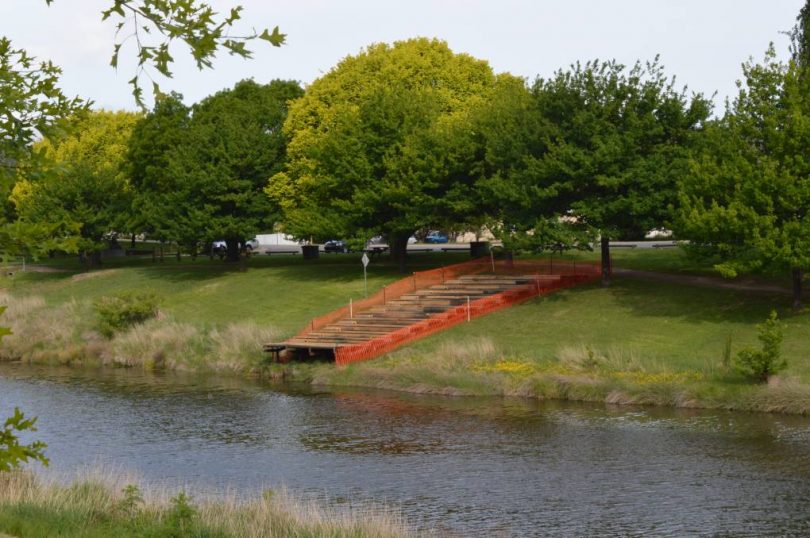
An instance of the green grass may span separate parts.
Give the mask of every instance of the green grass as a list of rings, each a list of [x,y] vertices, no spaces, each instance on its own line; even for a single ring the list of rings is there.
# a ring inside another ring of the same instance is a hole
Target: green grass
[[[326,364],[265,367],[260,343],[291,336],[310,320],[363,295],[362,271],[358,254],[324,256],[315,262],[292,256],[256,256],[245,267],[204,259],[152,263],[151,259],[112,258],[102,270],[80,273],[75,261],[56,260],[57,273],[17,273],[0,281],[10,295],[7,316],[17,333],[3,342],[7,357],[40,362],[83,363],[90,356],[103,363],[151,368],[206,369],[268,375],[335,385],[357,385],[453,394],[504,394],[603,401],[691,405],[810,412],[810,330],[810,312],[791,313],[789,297],[617,277],[611,289],[592,285],[564,291],[486,316],[417,342],[377,360],[342,369]],[[789,365],[779,386],[762,388],[745,382],[723,361],[723,350],[730,337],[733,355],[745,345],[756,345],[756,325],[764,321],[772,308],[778,311],[785,327],[784,353]],[[99,297],[132,290],[153,292],[160,297],[161,317],[106,341],[93,336],[94,318],[92,303]],[[710,272],[710,267],[687,258],[679,249],[616,249],[615,266],[698,274]],[[369,293],[402,276],[388,259],[374,260],[369,268]],[[411,269],[419,270],[469,259],[466,254],[412,254]],[[595,259],[596,253],[570,253],[568,258]]]
[[[360,254],[324,256],[314,262],[302,260],[299,256],[255,256],[245,266],[201,258],[194,262],[186,258],[179,263],[172,259],[155,263],[149,258],[112,258],[106,260],[103,268],[88,272],[81,272],[76,261],[61,259],[47,265],[70,271],[55,273],[17,272],[14,276],[0,279],[0,285],[15,294],[36,294],[44,297],[49,305],[56,306],[72,301],[91,302],[99,297],[132,290],[152,292],[159,297],[161,310],[174,319],[203,326],[225,325],[234,321],[252,321],[262,324],[273,324],[283,334],[292,334],[305,325],[311,318],[348,304],[350,298],[356,300],[363,297],[364,291]],[[368,286],[370,294],[402,276],[386,258],[372,261],[368,270]],[[469,259],[459,254],[436,254],[412,255],[411,267],[416,270]]]

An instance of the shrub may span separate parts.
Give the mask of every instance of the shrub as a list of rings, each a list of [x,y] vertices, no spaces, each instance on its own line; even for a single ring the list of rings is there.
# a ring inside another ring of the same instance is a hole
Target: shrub
[[[155,295],[148,293],[135,293],[131,292],[101,298],[94,303],[98,319],[97,330],[110,339],[116,332],[155,317],[157,313],[158,300]]]
[[[785,359],[781,357],[781,345],[783,338],[783,331],[776,312],[772,311],[769,317],[764,323],[757,326],[758,332],[758,338],[762,346],[759,351],[749,347],[740,351],[735,358],[734,365],[736,370],[748,378],[758,382],[766,382],[770,376],[786,368],[787,364]]]

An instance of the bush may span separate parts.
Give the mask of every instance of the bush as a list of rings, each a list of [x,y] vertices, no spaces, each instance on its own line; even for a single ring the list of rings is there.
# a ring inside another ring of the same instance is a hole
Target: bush
[[[110,339],[116,332],[155,317],[158,311],[158,301],[155,295],[147,293],[126,293],[113,296],[103,297],[96,301],[94,305],[98,316],[98,331]]]
[[[758,332],[758,338],[762,345],[761,349],[746,348],[740,351],[735,358],[735,369],[747,377],[758,382],[766,382],[770,376],[786,368],[787,364],[785,359],[781,357],[781,345],[783,338],[783,331],[776,312],[772,311],[769,317],[764,323],[757,326]]]

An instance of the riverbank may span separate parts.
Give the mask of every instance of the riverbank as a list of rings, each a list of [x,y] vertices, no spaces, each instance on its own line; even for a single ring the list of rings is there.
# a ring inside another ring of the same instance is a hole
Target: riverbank
[[[113,267],[89,273],[42,273],[5,277],[6,293],[0,300],[9,307],[3,319],[16,333],[3,341],[2,359],[26,362],[223,372],[324,385],[369,387],[421,393],[552,398],[621,404],[660,405],[809,414],[810,408],[810,312],[792,313],[784,295],[747,289],[715,289],[669,281],[651,281],[620,274],[611,288],[590,286],[559,292],[464,324],[408,346],[379,359],[340,369],[326,363],[271,365],[261,351],[261,343],[290,336],[310,319],[362,295],[362,281],[353,256],[332,256],[313,264],[287,259],[261,260],[243,271],[204,261],[164,266],[157,264]],[[789,368],[767,385],[751,384],[734,372],[730,360],[743,347],[757,345],[756,328],[773,308],[778,311],[785,328],[784,354]],[[129,290],[152,290],[160,299],[160,316],[106,340],[94,329],[93,301],[103,296]],[[639,269],[669,267],[692,274],[704,273],[676,251],[642,252],[617,253],[616,262]],[[399,277],[394,268],[376,260],[369,274],[371,291]],[[413,258],[419,268],[452,261],[429,255]]]
[[[370,537],[404,537],[410,534],[398,518],[378,510],[346,510],[341,512],[325,509],[316,504],[297,501],[284,492],[267,491],[253,499],[237,499],[233,494],[222,497],[213,497],[180,490],[174,491],[140,485],[130,477],[94,472],[66,485],[28,472],[0,473],[0,537],[5,533],[18,537],[59,536],[65,538],[79,537],[88,538],[114,536],[141,537],[164,536],[191,536],[215,538],[252,537],[324,536],[361,538]]]

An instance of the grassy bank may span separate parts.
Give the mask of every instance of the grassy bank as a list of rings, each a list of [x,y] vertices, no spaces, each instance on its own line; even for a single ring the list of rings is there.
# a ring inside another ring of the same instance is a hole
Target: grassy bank
[[[784,297],[625,279],[620,279],[609,289],[593,286],[563,291],[455,327],[371,362],[355,364],[347,368],[307,372],[315,382],[461,395],[485,394],[567,399],[625,404],[646,404],[810,413],[810,312],[795,314],[787,309]],[[774,308],[783,320],[785,335],[783,353],[790,367],[767,386],[752,384],[734,372],[724,351],[730,339],[732,355],[745,346],[757,346],[755,325],[762,322]]]
[[[22,472],[0,473],[0,537],[5,533],[19,538],[52,536],[89,538],[114,536],[129,537],[190,537],[211,538],[242,537],[400,537],[410,534],[398,518],[377,510],[354,509],[339,512],[322,508],[314,503],[297,501],[285,494],[267,491],[253,499],[237,500],[234,496],[214,497],[140,486],[124,476],[94,473],[66,485]]]
[[[10,305],[4,318],[16,333],[3,341],[2,356],[7,360],[69,364],[89,364],[218,371],[304,380],[326,385],[361,386],[458,395],[508,395],[618,403],[652,404],[809,413],[810,405],[810,313],[791,313],[785,296],[620,278],[608,289],[590,286],[561,292],[458,326],[373,361],[339,369],[329,364],[268,366],[260,344],[292,335],[310,319],[362,296],[363,285],[358,256],[327,256],[314,264],[290,257],[257,257],[245,269],[209,260],[155,263],[148,261],[115,260],[104,269],[86,273],[73,271],[65,260],[54,265],[64,273],[21,273],[4,277],[1,303]],[[776,308],[785,326],[784,354],[790,367],[767,386],[752,385],[733,372],[725,348],[730,341],[732,357],[742,347],[756,344],[756,324],[761,322]],[[160,296],[160,316],[106,340],[96,331],[93,302],[101,297],[128,290],[148,290]],[[669,269],[673,272],[702,273],[709,272],[674,249],[618,250],[613,258],[617,266],[650,270]],[[400,276],[389,263],[375,260],[369,270],[369,287],[372,291]],[[411,257],[415,270],[464,259],[464,255],[425,254]]]

